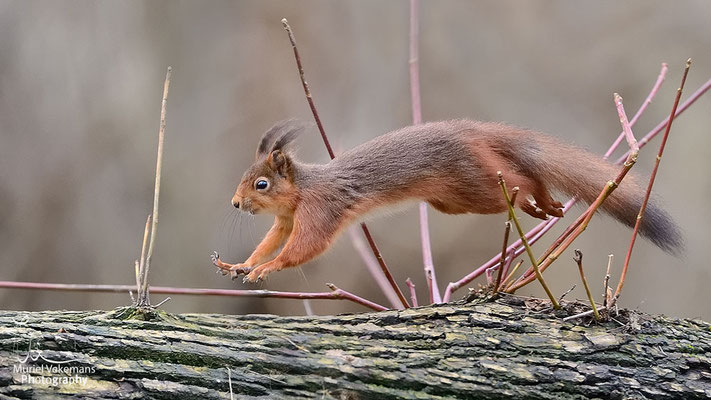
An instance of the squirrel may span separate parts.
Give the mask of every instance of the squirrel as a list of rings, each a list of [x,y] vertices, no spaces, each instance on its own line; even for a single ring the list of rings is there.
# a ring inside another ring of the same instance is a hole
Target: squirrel
[[[233,278],[245,273],[244,282],[264,280],[270,273],[303,264],[324,252],[343,229],[373,210],[409,200],[420,200],[447,214],[492,214],[508,211],[498,183],[498,171],[502,172],[508,185],[519,188],[515,206],[535,218],[563,217],[562,204],[551,197],[549,187],[589,203],[594,201],[605,183],[616,176],[619,168],[595,155],[545,134],[498,123],[467,120],[450,120],[410,126],[384,134],[343,153],[324,165],[307,164],[297,161],[287,147],[304,128],[292,121],[279,122],[264,134],[257,148],[255,162],[244,174],[232,200],[234,207],[251,214],[268,213],[275,215],[274,224],[249,258],[242,264],[223,263],[216,252],[211,256],[214,265]],[[639,230],[642,235],[667,252],[677,255],[683,247],[681,233],[669,215],[651,198]],[[629,174],[602,205],[602,210],[628,226],[634,226],[645,191],[634,176]],[[283,244],[283,249],[274,259],[270,258]]]

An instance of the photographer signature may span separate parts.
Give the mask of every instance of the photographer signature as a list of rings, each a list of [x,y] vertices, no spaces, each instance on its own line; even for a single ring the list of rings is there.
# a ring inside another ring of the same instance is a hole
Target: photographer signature
[[[45,357],[41,349],[32,347],[32,340],[30,340],[28,346],[27,353],[24,358],[17,357],[17,361],[24,364],[30,361],[34,362],[41,359],[46,362],[54,364],[64,364],[79,361],[79,359],[72,359],[59,361],[55,360],[51,360]]]

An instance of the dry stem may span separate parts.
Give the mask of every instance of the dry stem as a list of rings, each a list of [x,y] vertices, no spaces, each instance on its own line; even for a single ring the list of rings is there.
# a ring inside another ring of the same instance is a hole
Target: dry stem
[[[604,279],[604,291],[603,295],[604,297],[603,302],[603,306],[607,307],[611,295],[609,286],[610,274],[611,266],[613,258],[613,254],[609,254],[608,256],[608,260],[605,278]]]
[[[541,274],[535,257],[532,250],[529,245],[524,233],[516,216],[514,208],[510,198],[501,172],[497,171],[499,182],[509,211],[509,214],[516,227],[523,244],[528,254],[536,273],[536,277],[551,301],[554,309],[560,309],[560,306],[547,285]],[[517,188],[512,189],[517,191]]]
[[[516,272],[523,263],[524,259],[520,259],[513,268],[509,274],[507,274],[506,278],[503,280],[502,287],[507,289],[509,285],[510,280],[512,279]],[[500,292],[505,293],[505,290]]]
[[[137,286],[136,289],[138,294],[141,292],[143,271],[145,267],[146,253],[149,232],[151,219],[151,215],[149,214],[146,221],[145,225],[143,238],[141,250],[140,259],[135,261],[136,282]]]
[[[148,275],[152,258],[158,222],[159,203],[161,176],[163,151],[166,123],[166,114],[167,98],[169,90],[172,69],[169,65],[167,69],[161,106],[161,110],[157,156],[153,207],[153,211],[150,217],[152,221],[151,226],[148,250],[140,269],[141,274],[137,297],[137,306],[142,307],[149,307],[150,305],[148,282]]]
[[[509,236],[511,228],[511,216],[510,213],[508,219],[505,223],[504,239],[503,242],[502,249],[497,276],[494,286],[493,293],[496,294],[499,290],[504,269],[506,262],[507,251]],[[514,203],[518,192],[513,192],[511,202]]]
[[[577,264],[581,279],[589,301],[591,305],[595,319],[598,321],[601,319],[586,279],[583,268],[582,261],[583,254],[579,249],[575,249],[574,254],[575,252],[574,260]]]

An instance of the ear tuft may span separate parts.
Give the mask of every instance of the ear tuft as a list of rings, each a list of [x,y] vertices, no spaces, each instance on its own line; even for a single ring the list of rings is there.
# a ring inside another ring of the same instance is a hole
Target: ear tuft
[[[258,159],[267,155],[276,150],[282,150],[300,134],[306,127],[303,123],[292,119],[278,122],[263,135],[257,148],[256,157]]]
[[[289,155],[277,149],[272,151],[269,155],[267,159],[269,166],[283,177],[289,176],[291,169],[291,161]]]

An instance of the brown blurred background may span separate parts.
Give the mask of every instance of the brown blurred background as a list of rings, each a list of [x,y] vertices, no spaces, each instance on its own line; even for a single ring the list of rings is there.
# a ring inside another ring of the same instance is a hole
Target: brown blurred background
[[[287,17],[295,31],[316,103],[335,148],[342,150],[409,123],[411,117],[407,70],[408,1],[322,1],[136,1],[132,2],[50,1],[0,1],[0,280],[131,284],[146,215],[151,211],[160,100],[166,66],[174,67],[168,110],[160,221],[150,282],[155,285],[216,288],[255,288],[215,274],[208,256],[215,249],[229,262],[244,261],[271,223],[270,216],[240,216],[229,203],[236,183],[252,161],[257,138],[275,121],[291,117],[311,120],[281,18]],[[558,1],[424,1],[421,6],[421,77],[424,120],[464,117],[508,122],[552,133],[602,154],[620,131],[611,93],[622,93],[630,117],[645,97],[665,60],[670,65],[667,82],[635,129],[638,138],[668,115],[686,57],[694,59],[684,98],[711,76],[711,38],[708,27],[711,3],[703,1]],[[711,319],[711,270],[708,259],[711,212],[710,155],[711,96],[704,97],[675,123],[655,189],[686,234],[687,252],[681,259],[669,256],[645,241],[638,242],[621,304],[649,312]],[[430,209],[434,259],[442,289],[495,254],[500,249],[504,216],[445,216]],[[276,290],[323,291],[327,281],[386,305],[345,234],[329,253],[298,269],[277,273],[259,287]],[[416,206],[369,224],[398,282],[413,277],[423,302],[425,295]],[[588,277],[599,299],[608,252],[615,254],[613,282],[617,280],[631,231],[607,217],[599,217],[575,246],[583,250]],[[15,309],[106,309],[129,303],[128,295],[42,292],[0,289],[0,307]],[[192,312],[304,314],[302,301],[176,296],[163,307],[172,312]],[[558,295],[580,281],[569,250],[546,275]],[[315,130],[298,142],[301,160],[324,163],[328,158]],[[311,302],[317,314],[364,310],[347,302]],[[659,140],[643,150],[636,171],[648,176]],[[535,283],[520,293],[542,295]],[[579,287],[569,298],[585,296]],[[537,222],[525,216],[527,227]]]

